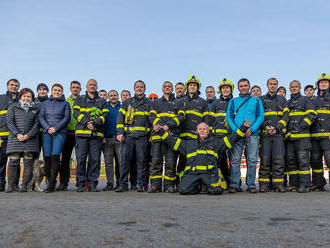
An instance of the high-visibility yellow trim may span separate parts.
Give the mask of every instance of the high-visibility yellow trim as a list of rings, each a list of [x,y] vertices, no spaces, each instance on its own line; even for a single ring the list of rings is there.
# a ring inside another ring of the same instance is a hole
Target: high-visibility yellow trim
[[[300,175],[309,175],[310,174],[310,170],[307,170],[303,171],[299,170],[298,173]]]
[[[155,110],[151,110],[150,112],[149,110],[149,115],[153,113],[153,114],[157,115],[157,112]]]
[[[228,149],[231,149],[232,147],[232,146],[229,141],[227,135],[225,138],[224,136],[224,141],[226,146],[227,146]]]
[[[155,135],[154,135],[150,138],[153,140],[160,140],[161,138],[161,136]]]
[[[133,115],[148,115],[149,117],[149,112],[145,111],[137,111],[133,113],[135,114]]]
[[[109,109],[102,109],[102,113],[107,112],[109,112]]]
[[[214,165],[210,165],[206,166],[186,166],[184,170],[185,171],[190,170],[194,171],[196,170],[200,170],[204,171],[209,170],[215,167]]]
[[[203,117],[207,115],[213,115],[211,113],[213,112],[209,112],[207,111],[203,113]]]
[[[189,133],[182,133],[181,132],[180,137],[190,137],[194,139],[197,139],[197,135],[196,135]]]
[[[122,108],[120,108],[119,111],[120,112],[124,115],[126,115],[126,111]]]
[[[215,117],[221,116],[226,117],[226,113],[217,113],[216,112]]]
[[[157,114],[157,117],[171,117],[172,118],[176,116],[175,114],[169,113],[161,113]]]
[[[80,111],[83,112],[91,112],[92,110],[92,108],[80,108]]]
[[[289,175],[297,175],[298,173],[297,169],[296,171],[289,171],[289,173],[288,171]]]
[[[270,181],[269,178],[259,178],[259,180],[258,178],[259,182],[269,182]]]
[[[124,128],[124,125],[122,124],[117,124],[116,128]]]
[[[310,109],[308,110],[306,110],[306,115],[310,113],[315,113],[313,114],[317,115],[317,112],[314,110]]]
[[[8,136],[9,134],[9,132],[0,132],[0,136]]]
[[[278,116],[282,116],[283,114],[283,112],[281,111],[268,111],[263,114],[266,116],[274,115]]]
[[[181,142],[181,139],[178,138],[176,141],[176,142],[173,149],[174,151],[178,151],[177,150]]]
[[[290,111],[289,116],[296,116],[303,115],[307,114],[304,112],[299,111],[295,112],[291,112]]]
[[[162,141],[163,140],[165,140],[169,134],[166,132],[161,136]]]
[[[153,122],[153,125],[156,125],[159,120],[160,122],[160,118],[156,118]]]
[[[324,172],[323,169],[313,169],[312,172],[315,173],[323,173]]]
[[[272,181],[273,183],[277,183],[284,182],[284,181],[283,177],[282,179],[274,179],[273,177]]]
[[[196,115],[202,118],[203,116],[203,114],[201,113],[199,113],[195,111],[191,110],[187,110],[186,112],[185,110],[185,114],[191,114]]]
[[[137,127],[129,127],[128,130],[131,131],[150,131],[150,128],[135,126]],[[125,131],[127,131],[127,127],[125,127]]]
[[[151,179],[162,179],[162,175],[157,175],[153,176],[148,177]]]
[[[227,134],[228,132],[228,130],[224,129],[217,129],[216,128],[215,133],[223,133]]]
[[[211,150],[196,150],[196,152],[191,153],[187,154],[187,156],[185,157],[189,158],[197,155],[198,154],[211,155],[216,157],[217,158],[218,158],[218,154]]]
[[[165,175],[164,178],[166,180],[168,180],[172,181],[176,180],[176,177],[170,177]]]
[[[90,130],[77,130],[76,129],[75,134],[92,134],[92,131]],[[97,132],[97,134],[96,132],[97,136],[102,137],[104,137],[103,133],[101,133]]]
[[[102,120],[103,124],[105,123],[105,118],[102,116],[98,117]]]
[[[84,116],[83,114],[80,114],[77,119],[77,120],[79,123]]]
[[[310,120],[308,118],[304,118],[303,121],[304,121],[310,126],[312,124]]]
[[[310,137],[330,137],[330,133],[314,133],[310,135],[312,136]]]
[[[330,110],[317,110],[316,112],[319,114],[330,114]]]
[[[211,111],[207,113],[210,114],[208,115],[215,117],[216,117],[216,114],[213,112]]]
[[[240,137],[244,137],[245,134],[239,129],[238,128],[236,132]]]
[[[180,124],[179,119],[176,117],[173,118],[177,125],[178,127]]]
[[[287,124],[284,120],[280,120],[279,123],[283,124],[284,128]]]
[[[78,105],[72,107],[75,109],[80,109],[80,106],[76,106]]]
[[[289,111],[289,108],[287,107],[283,109],[283,113]]]
[[[2,110],[1,112],[0,110],[0,115],[6,114],[7,112],[7,110]]]
[[[286,137],[297,138],[301,138],[310,137],[312,136],[308,133],[300,134],[296,134],[288,133],[287,132]]]
[[[185,114],[186,113],[182,110],[179,110],[178,112],[178,116],[181,112],[184,116]]]

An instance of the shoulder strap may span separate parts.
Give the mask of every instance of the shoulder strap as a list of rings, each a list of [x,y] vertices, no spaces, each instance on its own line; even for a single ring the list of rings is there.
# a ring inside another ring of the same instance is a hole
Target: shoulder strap
[[[252,96],[250,96],[246,98],[243,103],[240,103],[242,104],[238,107],[234,113],[235,116],[237,113],[242,107],[251,97]]]

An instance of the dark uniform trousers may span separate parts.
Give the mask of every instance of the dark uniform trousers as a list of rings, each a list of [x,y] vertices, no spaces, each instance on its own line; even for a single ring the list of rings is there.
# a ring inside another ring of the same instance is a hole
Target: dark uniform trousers
[[[302,186],[309,187],[311,183],[310,172],[310,157],[311,145],[310,138],[303,138],[295,140],[287,140],[286,149],[286,154],[288,166],[289,173],[289,177],[290,185],[297,187]]]
[[[176,165],[175,161],[176,155],[172,148],[168,145],[164,143],[160,142],[153,142],[152,145],[152,163],[150,169],[150,177],[151,185],[157,187],[155,188],[161,189],[162,185],[163,164],[163,160],[165,157],[165,167],[164,188],[166,188],[169,186],[173,186],[176,179],[175,166]]]
[[[132,167],[132,166],[136,166],[137,176],[137,184],[142,187],[145,187],[145,168],[147,156],[148,146],[149,140],[146,138],[134,138],[129,136],[124,139],[121,146],[122,152],[122,162],[120,170],[120,185],[125,188],[128,188],[128,176]],[[136,161],[133,161],[134,153]]]
[[[70,163],[72,151],[75,146],[76,143],[75,136],[74,134],[67,134],[65,142],[63,147],[62,154],[59,171],[60,175],[60,183],[66,186],[68,186],[68,185],[70,178]]]
[[[77,167],[77,173],[76,178],[79,185],[85,184],[86,181],[88,181],[89,185],[94,184],[95,187],[98,183],[97,179],[99,178],[100,172],[101,153],[102,145],[102,139],[94,137],[80,137],[76,136],[76,144],[75,149],[76,147]],[[87,156],[88,158],[87,170],[86,166]]]
[[[7,143],[8,139],[2,137],[2,143],[0,149],[0,186],[4,186],[6,183],[5,179],[6,175],[6,170],[7,158],[6,151],[7,147]]]
[[[282,135],[278,134],[279,135],[265,135],[261,136],[261,160],[259,172],[259,180],[260,184],[265,184],[269,185],[271,183],[274,188],[279,187],[277,186],[283,185],[284,179],[283,179],[285,159],[284,161],[285,148]],[[270,173],[271,175],[272,181],[270,181]]]
[[[325,186],[326,182],[325,177],[324,179],[323,163],[322,159],[324,155],[325,162],[328,168],[330,168],[330,140],[328,139],[312,139],[312,148],[311,157],[312,177],[312,182],[314,186],[322,188]]]
[[[225,150],[218,153],[219,160],[218,161],[218,166],[220,169],[224,178],[227,183],[227,185],[230,185],[230,170],[228,164],[228,157],[227,150]]]

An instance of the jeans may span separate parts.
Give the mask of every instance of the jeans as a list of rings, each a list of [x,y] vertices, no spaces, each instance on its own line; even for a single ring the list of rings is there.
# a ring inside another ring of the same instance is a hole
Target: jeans
[[[104,156],[105,166],[107,181],[108,184],[114,184],[114,160],[115,162],[115,167],[116,183],[119,184],[120,175],[121,151],[121,144],[114,138],[106,137],[106,143],[102,144],[102,148]]]
[[[53,135],[46,133],[44,133],[42,138],[43,150],[43,155],[44,157],[48,157],[52,155],[60,155],[62,151],[64,143],[66,138],[66,134],[64,133],[60,133]]]
[[[250,137],[239,139],[233,146],[229,153],[230,161],[231,165],[230,176],[230,182],[231,180],[230,186],[237,188],[239,187],[240,173],[240,169],[242,154],[245,146],[246,147],[247,161],[247,184],[248,188],[256,188],[255,182],[256,174],[256,167],[258,159],[258,136],[251,135]]]

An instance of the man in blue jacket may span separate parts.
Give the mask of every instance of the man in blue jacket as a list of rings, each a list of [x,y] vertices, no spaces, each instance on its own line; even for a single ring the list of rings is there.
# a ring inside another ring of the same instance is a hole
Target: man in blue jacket
[[[246,132],[244,138],[235,143],[229,154],[231,165],[231,175],[229,191],[231,193],[238,193],[240,176],[240,167],[243,150],[246,148],[247,160],[247,185],[249,193],[257,193],[255,182],[256,172],[256,166],[258,159],[258,130],[264,120],[264,112],[263,105],[260,99],[252,96],[249,92],[250,84],[249,79],[243,78],[238,81],[239,97],[233,98],[229,103],[227,110],[227,122],[232,132],[236,132],[245,121],[250,120],[251,124],[250,128]]]

